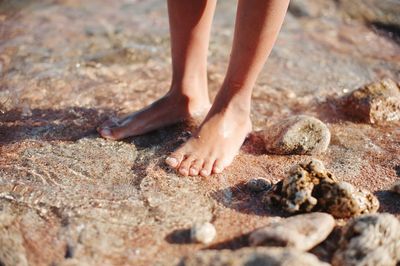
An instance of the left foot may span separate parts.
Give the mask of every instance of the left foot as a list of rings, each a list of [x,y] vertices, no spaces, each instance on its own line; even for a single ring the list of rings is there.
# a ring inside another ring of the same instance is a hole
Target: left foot
[[[243,108],[243,104],[239,102],[241,99],[227,101],[223,100],[216,100],[204,121],[197,131],[186,143],[173,153],[166,159],[166,163],[170,166],[177,169],[179,173],[185,176],[189,175],[193,176],[197,175],[208,176],[213,173],[221,173],[233,160],[237,154],[247,135],[252,129],[251,123],[249,115],[250,111],[248,105]]]

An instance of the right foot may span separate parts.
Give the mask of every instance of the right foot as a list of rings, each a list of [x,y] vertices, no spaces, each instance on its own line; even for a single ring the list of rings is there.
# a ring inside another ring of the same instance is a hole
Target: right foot
[[[109,120],[102,124],[98,129],[99,134],[104,138],[108,139],[117,140],[123,139],[132,136],[136,136],[173,124],[201,116],[207,113],[210,107],[210,103],[207,97],[201,100],[197,97],[192,98],[173,92],[169,92],[163,97],[146,107],[123,118],[117,121]]]

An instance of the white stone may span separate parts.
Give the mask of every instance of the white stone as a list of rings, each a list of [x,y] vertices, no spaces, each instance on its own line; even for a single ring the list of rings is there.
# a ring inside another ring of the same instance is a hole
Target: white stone
[[[207,244],[211,243],[214,239],[216,235],[216,229],[211,223],[207,222],[205,223],[199,224],[195,224],[191,229],[190,233],[192,242],[196,242],[200,243]]]

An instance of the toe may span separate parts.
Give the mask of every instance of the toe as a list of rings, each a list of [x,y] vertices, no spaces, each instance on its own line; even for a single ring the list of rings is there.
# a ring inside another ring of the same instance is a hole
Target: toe
[[[113,133],[113,130],[109,127],[102,127],[98,129],[99,134],[104,138],[108,139],[112,139],[114,140],[116,139]]]
[[[191,165],[195,158],[191,157],[193,156],[188,156],[187,158],[183,160],[179,167],[179,173],[184,176],[188,176],[189,174],[189,170]]]
[[[221,173],[224,169],[225,167],[222,161],[223,160],[216,160],[213,166],[213,173],[217,174]]]
[[[181,163],[184,157],[182,153],[178,152],[174,152],[166,158],[165,163],[174,168],[177,168]]]
[[[204,163],[203,167],[200,172],[201,175],[205,177],[209,176],[211,173],[214,162],[213,160],[206,160]]]
[[[194,176],[198,175],[201,168],[202,168],[203,164],[203,160],[201,159],[198,159],[194,160],[191,166],[189,171],[189,175]]]

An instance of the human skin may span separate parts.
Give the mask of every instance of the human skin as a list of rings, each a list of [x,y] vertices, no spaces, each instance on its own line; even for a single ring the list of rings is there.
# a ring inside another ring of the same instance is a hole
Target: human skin
[[[251,94],[257,78],[270,53],[280,29],[290,0],[239,0],[238,3],[233,44],[229,64],[223,83],[210,109],[207,85],[207,52],[212,19],[215,10],[216,0],[198,0],[194,1],[176,0],[169,0],[168,5],[171,39],[172,63],[172,80],[169,92],[163,97],[151,105],[122,119],[117,126],[108,121],[99,128],[99,132],[103,137],[111,139],[120,139],[130,136],[139,135],[164,126],[195,117],[209,109],[208,113],[199,127],[189,140],[167,157],[166,163],[177,170],[181,175],[197,175],[208,176],[213,173],[220,173],[232,163],[247,135],[252,130],[250,118]]]

